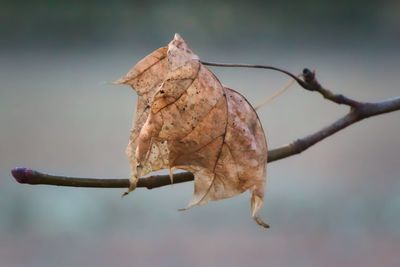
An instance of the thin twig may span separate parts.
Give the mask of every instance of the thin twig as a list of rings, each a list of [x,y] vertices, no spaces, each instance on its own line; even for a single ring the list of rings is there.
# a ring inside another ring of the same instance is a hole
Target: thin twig
[[[300,86],[307,90],[312,91],[316,91],[320,93],[323,97],[338,104],[342,104],[347,105],[353,107],[357,107],[361,104],[359,102],[344,96],[340,94],[334,94],[320,85],[315,76],[315,72],[313,72],[306,68],[304,68],[301,77],[305,78],[303,80],[296,75],[288,71],[276,67],[264,65],[244,64],[237,64],[217,63],[201,61],[202,64],[210,66],[223,67],[234,67],[253,68],[268,69],[277,71],[285,74],[289,76],[295,80]]]
[[[37,185],[39,184],[59,186],[76,187],[105,188],[128,188],[130,184],[128,178],[120,179],[109,179],[87,178],[82,178],[52,175],[43,173],[27,168],[13,168],[12,174],[16,181],[23,184]],[[151,189],[171,184],[170,175],[155,175],[144,178],[140,178],[136,186]],[[175,173],[173,182],[174,184],[192,181],[194,178],[193,174],[189,172]]]
[[[319,92],[325,98],[335,103],[347,105],[351,107],[349,113],[326,127],[310,135],[278,148],[268,151],[268,163],[298,154],[335,133],[363,119],[382,114],[400,110],[400,97],[397,97],[378,102],[370,103],[359,102],[339,94],[335,94],[321,86],[315,77],[315,73],[304,68],[303,73],[304,81],[289,72],[278,68],[260,65],[230,64],[226,64],[203,62],[201,63],[211,66],[234,67],[260,68],[277,70],[288,75],[297,81],[306,90]],[[11,172],[17,182],[25,184],[43,184],[60,186],[108,188],[125,188],[129,187],[129,179],[108,179],[78,178],[50,175],[25,168],[15,168]],[[165,186],[171,184],[171,180],[169,175],[158,175],[139,179],[137,187],[144,187],[150,189]],[[191,181],[194,179],[193,173],[188,172],[174,174],[173,179],[173,184]]]
[[[323,97],[329,100],[338,104],[342,104],[347,105],[353,108],[358,108],[361,104],[361,103],[357,101],[347,97],[341,94],[335,94],[333,93],[329,90],[321,86],[321,84],[317,81],[316,76],[314,70],[313,72],[306,68],[304,69],[303,70],[303,77],[305,82],[305,86],[302,87],[305,89],[311,91],[316,91],[320,93]]]
[[[219,63],[202,61],[200,62],[204,65],[219,67],[232,67],[236,68],[239,67],[248,68],[252,68],[267,69],[277,71],[285,74],[289,76],[295,80],[299,85],[303,87],[306,86],[303,80],[302,80],[295,75],[283,69],[272,66],[263,65],[249,64],[237,64]]]

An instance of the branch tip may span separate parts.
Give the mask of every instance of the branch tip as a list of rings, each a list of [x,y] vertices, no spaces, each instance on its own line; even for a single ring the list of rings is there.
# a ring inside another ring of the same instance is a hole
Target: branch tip
[[[13,168],[11,172],[12,175],[18,183],[25,184],[36,184],[34,183],[35,179],[35,174],[34,176],[35,171],[31,169],[22,167],[15,167],[17,168]]]

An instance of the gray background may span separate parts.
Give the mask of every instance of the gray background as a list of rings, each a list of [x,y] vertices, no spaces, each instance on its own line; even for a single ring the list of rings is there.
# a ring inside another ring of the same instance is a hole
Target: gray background
[[[187,1],[148,1],[144,4],[132,1],[88,1],[84,3],[65,1],[0,1],[0,267],[41,266],[289,266],[400,266],[400,234],[400,115],[396,112],[360,122],[309,149],[304,154],[269,164],[266,194],[262,215],[273,226],[267,232],[257,226],[249,217],[249,194],[195,208],[184,213],[176,211],[189,203],[193,188],[192,183],[171,186],[151,191],[139,189],[124,199],[119,198],[124,189],[85,189],[19,185],[10,176],[11,167],[25,166],[55,174],[89,177],[129,177],[129,168],[125,153],[136,97],[130,88],[110,84],[148,53],[168,42],[178,31],[202,60],[276,65],[298,73],[305,67],[317,70],[318,79],[328,88],[363,101],[373,101],[400,95],[399,78],[400,6],[398,1],[309,1],[223,1],[191,3]],[[348,109],[323,100],[321,96],[295,87],[259,111],[270,147],[276,147],[317,130],[343,115]],[[272,71],[212,68],[221,81],[242,93],[254,104],[287,82],[287,78]]]

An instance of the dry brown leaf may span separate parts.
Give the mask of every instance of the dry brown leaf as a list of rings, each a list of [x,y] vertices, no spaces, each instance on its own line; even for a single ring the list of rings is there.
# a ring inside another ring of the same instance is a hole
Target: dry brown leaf
[[[263,203],[267,157],[267,145],[261,124],[254,109],[241,94],[231,89],[223,87],[214,74],[200,63],[199,59],[190,49],[182,38],[177,33],[168,46],[160,48],[144,58],[132,68],[124,78],[120,79],[117,83],[130,85],[135,89],[139,96],[136,114],[127,150],[132,170],[130,192],[136,187],[137,179],[155,170],[176,168],[193,172],[195,179],[194,197],[187,208],[206,203],[211,200],[217,200],[232,197],[247,190],[251,190],[251,216],[262,226],[269,227],[256,215]]]

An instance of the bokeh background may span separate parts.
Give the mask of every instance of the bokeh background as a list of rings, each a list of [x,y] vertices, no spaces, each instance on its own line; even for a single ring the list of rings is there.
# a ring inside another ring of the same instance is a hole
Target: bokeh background
[[[197,1],[7,1],[1,0],[0,7],[0,267],[95,266],[272,266],[282,267],[303,266],[400,266],[400,116],[397,112],[368,119],[346,129],[301,154],[269,165],[267,190],[262,215],[272,227],[266,231],[257,226],[249,217],[249,194],[195,208],[185,213],[176,210],[188,204],[194,186],[190,183],[151,190],[140,189],[121,200],[122,189],[88,189],[19,185],[11,178],[10,169],[16,166],[26,166],[49,173],[88,177],[129,177],[129,166],[124,152],[127,142],[137,95],[129,88],[111,84],[146,54],[169,42],[175,32],[180,33],[203,60],[276,65],[299,74],[304,66],[316,70],[320,81],[328,88],[363,101],[379,100],[400,95],[400,1]],[[295,87],[259,111],[271,149],[317,130],[343,115],[348,109],[323,100],[321,96]],[[285,77],[272,71],[212,68],[224,83],[240,91],[254,104],[289,81]]]

